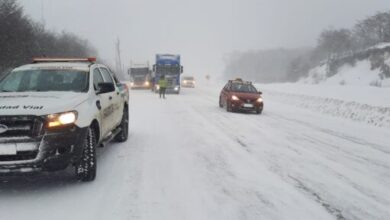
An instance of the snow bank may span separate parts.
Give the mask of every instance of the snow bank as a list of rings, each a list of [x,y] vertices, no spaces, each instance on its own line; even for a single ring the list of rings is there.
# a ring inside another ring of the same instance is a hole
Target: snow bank
[[[306,78],[304,78],[298,81],[298,83],[309,84],[318,84],[325,81],[327,77],[327,65],[325,64],[323,64],[309,71],[308,77]]]
[[[371,67],[371,62],[368,60],[363,60],[357,62],[354,67],[349,64],[346,64],[339,68],[338,73],[328,78],[327,75],[327,65],[322,65],[311,70],[308,77],[300,80],[299,83],[310,84],[315,84],[338,85],[344,85],[367,86],[374,86],[383,87],[387,86],[387,79],[381,79],[381,72],[379,68],[372,70]]]
[[[269,84],[265,85],[258,85],[258,88],[263,91],[266,100],[279,102],[311,110],[317,112],[329,115],[348,119],[369,124],[380,127],[390,128],[390,89],[386,88],[347,86],[342,87],[340,86],[314,85],[286,84]]]
[[[300,80],[299,83],[308,84],[346,85],[370,86],[383,87],[389,87],[390,77],[389,79],[390,59],[390,43],[382,43],[375,46],[360,51],[356,51],[352,53],[348,53],[344,56],[339,56],[324,62],[309,71],[308,76]]]

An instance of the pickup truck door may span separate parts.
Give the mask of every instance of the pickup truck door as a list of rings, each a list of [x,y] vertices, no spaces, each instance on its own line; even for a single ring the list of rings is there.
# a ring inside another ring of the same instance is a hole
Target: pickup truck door
[[[111,93],[110,92],[109,100],[111,108],[111,113],[109,117],[110,119],[110,130],[112,130],[116,128],[120,123],[122,118],[123,106],[123,102],[121,99],[119,88],[117,87],[116,83],[113,78],[113,77],[107,68],[103,67],[99,67],[102,74],[104,81],[105,82],[109,83],[113,83],[115,87],[115,91]]]
[[[124,106],[125,108],[125,101],[127,96],[124,95],[125,92],[124,92],[119,80],[118,80],[113,72],[109,70],[112,77],[113,78],[116,89],[116,96],[115,98],[119,108],[117,108],[116,116],[117,124],[116,122],[116,127],[119,126],[122,121]]]
[[[100,118],[101,136],[103,140],[108,135],[111,130],[111,124],[108,112],[110,111],[110,107],[111,103],[109,99],[109,98],[111,94],[109,93],[105,93],[101,94],[98,94],[98,105],[100,105],[99,116]],[[104,80],[98,67],[93,70],[93,78],[94,88],[97,93],[98,91],[98,84],[104,82]]]

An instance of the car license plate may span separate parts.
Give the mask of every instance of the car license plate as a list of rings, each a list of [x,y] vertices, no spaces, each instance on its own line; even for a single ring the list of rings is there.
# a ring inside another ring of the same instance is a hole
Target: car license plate
[[[0,155],[15,155],[17,154],[16,145],[12,143],[13,144],[0,144]]]
[[[253,104],[245,103],[243,106],[243,107],[248,108],[253,108]]]

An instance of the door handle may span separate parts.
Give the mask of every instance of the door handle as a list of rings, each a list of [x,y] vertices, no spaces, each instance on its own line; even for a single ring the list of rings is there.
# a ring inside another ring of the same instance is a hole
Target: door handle
[[[112,96],[109,96],[109,100],[112,100]]]
[[[101,104],[99,100],[97,102],[96,100],[96,105],[99,111],[100,109],[101,111]]]

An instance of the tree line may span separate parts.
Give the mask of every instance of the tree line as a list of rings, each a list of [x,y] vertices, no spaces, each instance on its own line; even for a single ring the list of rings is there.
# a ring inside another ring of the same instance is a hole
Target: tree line
[[[236,52],[229,55],[226,59],[226,64],[225,75],[229,77],[239,74],[243,77],[250,77],[262,82],[270,82],[295,81],[302,77],[307,75],[308,71],[318,65],[333,60],[337,60],[346,57],[362,56],[362,51],[367,49],[380,43],[390,43],[390,11],[385,12],[379,12],[374,15],[359,21],[350,29],[345,28],[337,29],[326,29],[318,36],[317,44],[314,48],[306,49],[282,49],[262,51]],[[272,57],[271,64],[265,63],[264,58],[269,56]],[[276,51],[285,51],[275,56]]]
[[[96,50],[92,47],[88,41],[81,38],[74,34],[66,32],[56,33],[48,30],[41,24],[34,21],[24,14],[24,10],[16,0],[0,0],[0,74],[7,69],[23,64],[31,62],[32,57],[79,57],[96,56]]]

